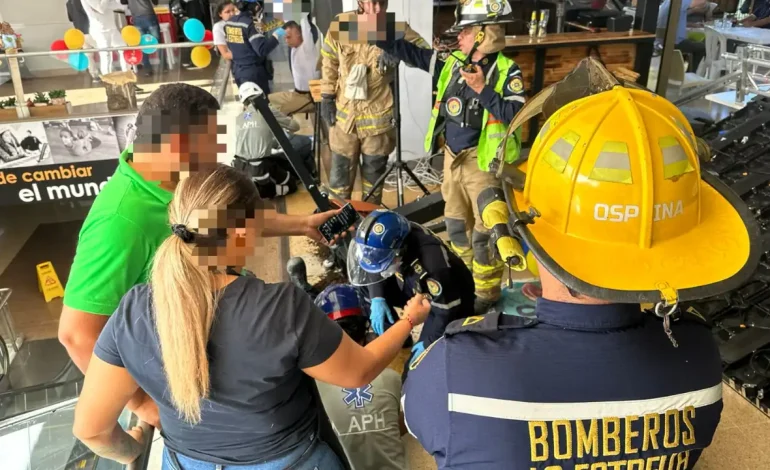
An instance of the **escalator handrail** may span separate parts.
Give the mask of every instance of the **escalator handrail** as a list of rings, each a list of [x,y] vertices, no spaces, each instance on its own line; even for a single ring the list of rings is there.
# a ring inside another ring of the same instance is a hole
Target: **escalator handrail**
[[[0,358],[3,362],[3,373],[0,374],[0,380],[3,380],[9,372],[11,363],[9,352],[5,343],[5,339],[0,335],[0,346],[2,358]],[[2,312],[8,301],[12,293],[12,289],[8,288],[0,288],[0,312]],[[15,338],[11,338],[12,341],[15,341]],[[13,334],[9,330],[8,334]]]
[[[77,397],[34,410],[0,421],[0,432],[10,427],[23,422],[32,420],[44,415],[53,413],[61,409],[73,405],[77,403],[78,397]]]
[[[0,431],[15,425],[38,418],[44,415],[53,413],[63,408],[75,405],[78,401],[78,397],[56,404],[26,413],[4,421],[0,421]],[[125,466],[126,470],[146,470],[148,466],[150,453],[152,450],[153,439],[155,429],[147,423],[141,421],[137,421],[136,425],[141,426],[144,431],[143,451],[134,462]],[[137,419],[136,415],[132,415],[132,420]]]
[[[154,432],[154,428],[146,422],[138,421],[136,425],[142,427],[144,439],[143,445],[144,449],[138,458],[133,462],[126,466],[126,470],[146,470],[149,463],[149,458],[152,448]]]
[[[22,395],[27,393],[31,393],[64,386],[71,385],[84,380],[84,377],[81,377],[62,382],[49,382],[17,389],[8,390],[0,393],[0,399]]]
[[[2,309],[5,305],[10,297],[12,293],[12,289],[8,288],[0,288],[0,309]]]

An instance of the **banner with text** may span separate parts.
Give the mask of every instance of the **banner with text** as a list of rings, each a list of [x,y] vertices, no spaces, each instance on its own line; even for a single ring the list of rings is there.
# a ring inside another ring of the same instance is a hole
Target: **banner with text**
[[[121,116],[114,118],[85,118],[25,123],[10,123],[0,125],[0,205],[8,205],[63,201],[77,199],[92,199],[99,193],[116,169],[119,155],[126,146],[126,135],[135,120],[134,116]]]

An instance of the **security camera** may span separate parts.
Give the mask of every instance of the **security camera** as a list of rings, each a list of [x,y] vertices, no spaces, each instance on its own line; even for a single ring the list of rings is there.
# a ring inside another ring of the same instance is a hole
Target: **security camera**
[[[263,90],[256,84],[252,82],[244,82],[239,88],[239,99],[242,104],[247,104],[247,102],[264,94]]]

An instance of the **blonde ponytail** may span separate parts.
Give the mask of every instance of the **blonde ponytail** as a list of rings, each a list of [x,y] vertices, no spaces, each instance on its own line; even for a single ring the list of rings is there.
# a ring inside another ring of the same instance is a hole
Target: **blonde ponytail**
[[[218,293],[215,276],[217,271],[208,266],[202,265],[193,250],[199,246],[216,246],[224,228],[205,224],[216,230],[200,230],[201,220],[195,220],[194,213],[200,209],[217,208],[235,203],[256,206],[259,198],[253,183],[234,169],[221,166],[213,171],[194,174],[180,182],[169,208],[169,219],[172,225],[183,226],[189,237],[171,236],[164,241],[155,254],[150,278],[156,326],[159,338],[163,363],[172,401],[182,417],[189,423],[198,423],[201,418],[201,400],[209,397],[210,379],[207,346],[218,300]]]

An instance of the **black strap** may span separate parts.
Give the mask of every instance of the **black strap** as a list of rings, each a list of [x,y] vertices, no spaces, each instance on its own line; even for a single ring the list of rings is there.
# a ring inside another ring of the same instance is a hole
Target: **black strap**
[[[319,34],[318,27],[312,23],[312,18],[311,20],[310,15],[308,15],[307,19],[310,26],[313,43],[314,45],[319,39]]]

